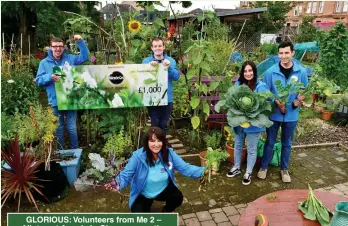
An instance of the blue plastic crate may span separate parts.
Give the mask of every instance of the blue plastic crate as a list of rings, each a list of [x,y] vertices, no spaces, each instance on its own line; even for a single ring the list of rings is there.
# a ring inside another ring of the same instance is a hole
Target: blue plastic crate
[[[61,150],[57,152],[63,155],[65,154],[74,153],[74,157],[75,156],[77,157],[73,159],[68,161],[62,161],[58,162],[61,166],[67,178],[70,185],[74,185],[72,184],[77,180],[79,173],[81,162],[82,153],[82,149],[70,149],[68,150]]]

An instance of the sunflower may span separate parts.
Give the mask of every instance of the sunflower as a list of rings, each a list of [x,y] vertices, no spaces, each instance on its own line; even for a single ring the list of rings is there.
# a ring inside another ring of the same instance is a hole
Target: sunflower
[[[139,21],[135,20],[132,20],[128,22],[128,27],[131,32],[139,32],[141,28],[141,23]]]

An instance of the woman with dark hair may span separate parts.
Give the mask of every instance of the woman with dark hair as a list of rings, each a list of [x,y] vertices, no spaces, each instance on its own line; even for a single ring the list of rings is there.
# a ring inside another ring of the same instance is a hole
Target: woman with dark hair
[[[174,175],[174,170],[178,171],[185,176],[193,178],[200,178],[204,173],[206,167],[200,167],[188,164],[171,148],[166,148],[166,140],[164,131],[160,128],[156,127],[151,127],[148,131],[144,140],[144,147],[135,151],[124,169],[115,179],[113,182],[105,185],[106,189],[111,189],[119,191],[126,187],[130,182],[131,184],[129,206],[132,212],[150,212],[152,204],[154,200],[165,201],[166,203],[161,212],[172,212],[182,204],[183,196],[176,183]]]
[[[235,139],[234,152],[234,165],[227,174],[227,177],[234,177],[242,173],[240,169],[242,153],[244,146],[246,137],[248,141],[247,144],[247,168],[242,180],[242,185],[249,185],[251,182],[251,174],[255,164],[257,156],[257,145],[261,132],[265,131],[265,128],[255,127],[257,126],[252,126],[245,128],[238,126],[231,129],[234,134]],[[257,69],[255,63],[251,61],[247,61],[243,63],[240,73],[240,76],[238,80],[234,85],[246,85],[254,92],[266,92],[270,90],[267,85],[261,81],[258,80],[257,73]]]

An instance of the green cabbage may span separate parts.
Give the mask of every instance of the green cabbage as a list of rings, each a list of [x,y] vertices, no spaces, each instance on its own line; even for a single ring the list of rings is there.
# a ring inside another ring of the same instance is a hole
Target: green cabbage
[[[268,92],[264,93],[257,93],[252,91],[249,87],[245,85],[239,86],[232,86],[224,96],[224,100],[220,100],[215,106],[215,110],[219,112],[227,110],[227,116],[228,124],[232,127],[240,126],[242,123],[249,122],[252,126],[263,127],[269,127],[273,125],[273,122],[268,119],[268,117],[272,112],[272,106],[270,102],[265,99],[268,97],[275,97],[272,93]]]

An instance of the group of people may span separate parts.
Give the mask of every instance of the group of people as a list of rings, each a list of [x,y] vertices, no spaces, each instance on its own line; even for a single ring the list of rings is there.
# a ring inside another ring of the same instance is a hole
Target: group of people
[[[168,68],[168,105],[148,107],[149,115],[151,119],[151,125],[145,137],[143,147],[133,153],[127,165],[113,181],[105,185],[105,188],[120,191],[131,183],[129,207],[132,212],[150,212],[151,206],[154,200],[165,201],[166,203],[162,210],[164,212],[172,212],[182,204],[183,196],[176,183],[174,175],[174,169],[187,177],[200,178],[207,172],[206,168],[188,164],[167,145],[166,138],[167,125],[173,104],[172,81],[178,80],[180,75],[175,60],[165,54],[165,47],[162,39],[157,37],[152,40],[152,55],[144,59],[143,63],[153,65],[162,64]],[[283,182],[290,182],[291,178],[288,171],[292,139],[298,119],[299,108],[305,98],[299,94],[293,94],[288,99],[290,104],[285,105],[276,99],[272,100],[277,110],[269,117],[275,123],[269,128],[261,128],[253,126],[248,128],[236,127],[231,129],[235,135],[234,158],[234,164],[227,174],[228,177],[234,177],[241,174],[241,156],[245,141],[247,138],[247,168],[242,181],[247,186],[251,181],[251,176],[257,157],[257,143],[262,131],[267,131],[267,138],[262,159],[261,167],[256,177],[264,180],[267,175],[267,170],[273,155],[273,149],[280,126],[282,127],[281,140],[282,144],[281,163],[281,178]],[[78,148],[76,125],[76,111],[70,110],[58,111],[54,82],[59,81],[59,76],[53,74],[53,66],[74,65],[81,65],[89,59],[89,54],[87,46],[79,35],[75,35],[74,39],[80,50],[80,54],[76,55],[65,53],[63,39],[53,38],[50,42],[50,49],[46,58],[41,60],[35,81],[38,85],[46,88],[49,101],[54,110],[54,114],[59,117],[59,123],[56,133],[57,140],[61,147],[64,148],[64,126],[66,122],[71,148]],[[294,76],[306,86],[309,81],[305,69],[292,60],[294,49],[292,43],[287,42],[279,44],[278,53],[280,60],[279,64],[275,65],[267,72],[262,81],[258,79],[256,66],[251,60],[243,63],[239,79],[236,85],[247,85],[253,92],[261,92],[270,91],[277,96],[275,81],[280,80],[283,84],[289,84],[290,78]]]

